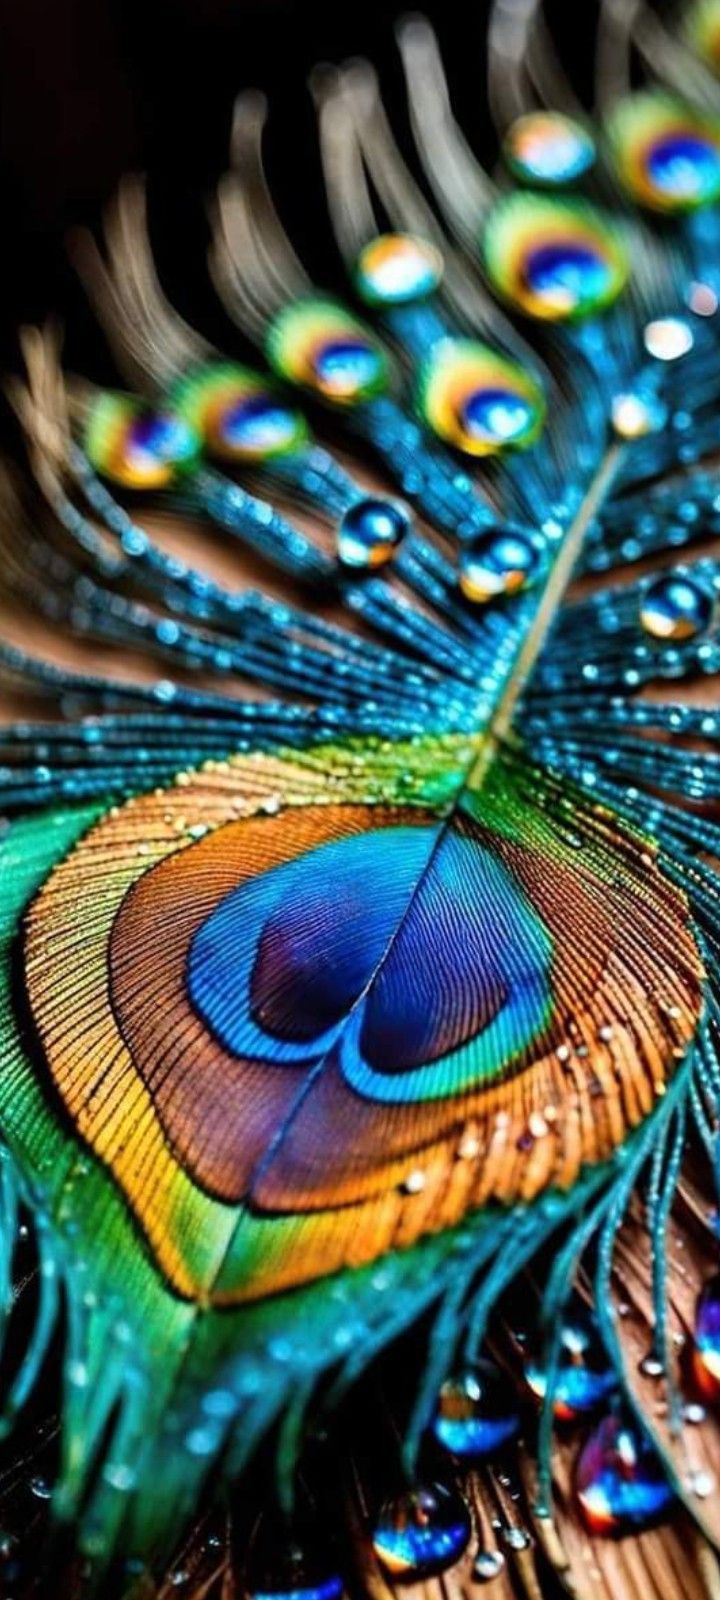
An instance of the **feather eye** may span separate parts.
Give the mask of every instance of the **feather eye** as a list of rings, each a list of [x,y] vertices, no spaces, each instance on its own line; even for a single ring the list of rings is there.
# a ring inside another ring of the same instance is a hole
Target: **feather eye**
[[[308,389],[327,402],[342,407],[351,407],[380,395],[388,388],[390,375],[388,360],[380,343],[363,323],[338,303],[327,299],[311,298],[289,303],[273,321],[267,334],[266,353],[271,366],[284,379]]]
[[[364,247],[356,263],[354,274],[355,287],[362,298],[368,305],[390,307],[425,299],[437,289],[442,279],[444,267],[443,259],[439,250],[427,240],[411,234],[395,233],[378,236]]]
[[[373,746],[288,757],[234,757],[216,772],[186,772],[174,790],[155,790],[107,813],[54,870],[27,913],[24,956],[30,1005],[52,1079],[74,1125],[120,1186],[166,1280],[184,1296],[220,1304],[246,1302],[382,1254],[401,1230],[406,1244],[491,1200],[530,1199],[555,1183],[569,1187],[584,1164],[603,1162],[651,1107],[695,1023],[700,1002],[699,965],[683,898],[652,862],[645,838],[572,797],[567,822],[552,781],[521,761],[498,759],[448,816],[447,798],[462,780],[458,749],[427,739],[424,769],[415,750],[397,745],[378,784]],[[591,1113],[592,1085],[632,1071],[633,1093],[605,1119]],[[58,964],[82,940],[83,992],[63,987]],[[578,1059],[570,1093],[564,1068],[572,1049]],[[85,1043],[80,1061],[73,1046],[80,1027]],[[449,1190],[446,1173],[455,1160],[459,1172]]]
[[[100,475],[127,489],[154,491],[163,489],[196,465],[202,449],[202,438],[190,421],[169,410],[157,410],[127,394],[111,391],[99,391],[91,400],[84,420],[83,441],[89,461]]]
[[[534,111],[521,116],[512,123],[504,136],[502,150],[506,164],[516,178],[532,187],[554,188],[572,184],[587,173],[593,167],[596,157],[595,141],[589,131],[574,119],[555,111]]]
[[[527,192],[517,192],[501,199],[488,216],[483,237],[484,260],[491,283],[501,296],[529,316],[550,321],[575,321],[594,315],[613,303],[625,286],[630,270],[625,251],[610,221],[594,209],[578,201],[562,200]]]
[[[720,195],[720,122],[700,115],[668,96],[658,92],[648,91],[633,95],[619,104],[610,117],[607,131],[619,175],[627,191],[638,204],[661,213],[680,213],[694,210],[717,200]]]
[[[170,398],[175,410],[203,438],[210,455],[222,460],[257,463],[291,453],[301,448],[308,438],[308,428],[302,413],[281,396],[270,382],[248,368],[232,363],[218,363],[192,370],[188,376],[173,387]]]
[[[467,339],[449,338],[436,344],[419,372],[417,402],[422,418],[438,437],[468,455],[481,457],[532,444],[541,432],[545,415],[545,399],[539,384],[519,365],[479,342]]]

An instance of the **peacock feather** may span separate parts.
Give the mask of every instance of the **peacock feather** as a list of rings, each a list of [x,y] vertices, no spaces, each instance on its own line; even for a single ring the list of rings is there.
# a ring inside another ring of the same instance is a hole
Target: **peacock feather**
[[[23,332],[24,376],[7,381],[26,444],[22,478],[5,462],[0,485],[0,600],[26,622],[0,645],[1,670],[24,715],[1,730],[0,1286],[11,1368],[0,1408],[2,1433],[18,1428],[60,1333],[64,1347],[53,1516],[88,1563],[89,1588],[146,1595],[189,1526],[230,1506],[238,1592],[321,1600],[415,1583],[430,1597],[490,1583],[495,1593],[717,1597],[720,1339],[716,1212],[720,1031],[718,608],[717,414],[720,403],[719,125],[708,105],[712,7],[696,8],[682,35],[696,69],[684,103],[648,17],[603,12],[603,87],[595,126],[564,80],[534,6],[521,5],[510,72],[501,4],[490,22],[491,89],[502,163],[485,173],[454,120],[435,35],[421,18],[400,33],[418,171],[401,158],[372,68],[360,62],[314,82],[331,217],[346,289],[313,284],[286,237],[264,178],[258,98],[238,102],[231,165],[213,209],[212,278],[245,342],[241,357],[216,351],[170,308],[153,271],[141,184],[124,185],[101,242],[75,240],[74,255],[127,387],[105,391],[62,369],[55,330]],[[199,1595],[232,1581],[201,1536],[187,1547]],[[21,1239],[37,1252],[31,1315],[17,1335]],[[322,1505],[346,1531],[323,1541]],[[633,49],[649,82],[629,88]]]

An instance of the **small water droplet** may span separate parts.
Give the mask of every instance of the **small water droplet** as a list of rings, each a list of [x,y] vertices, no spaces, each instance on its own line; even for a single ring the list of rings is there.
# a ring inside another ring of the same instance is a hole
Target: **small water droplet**
[[[520,1552],[530,1547],[532,1540],[530,1534],[524,1529],[516,1525],[509,1525],[503,1529],[502,1533],[503,1539],[507,1546],[512,1550],[516,1552]]]
[[[716,1485],[716,1480],[713,1474],[705,1470],[699,1469],[690,1473],[687,1480],[688,1487],[695,1497],[702,1499],[709,1497],[714,1492]]]
[[[472,1572],[473,1578],[482,1583],[488,1582],[498,1576],[503,1570],[505,1563],[504,1555],[499,1550],[481,1550],[477,1554],[473,1563]]]

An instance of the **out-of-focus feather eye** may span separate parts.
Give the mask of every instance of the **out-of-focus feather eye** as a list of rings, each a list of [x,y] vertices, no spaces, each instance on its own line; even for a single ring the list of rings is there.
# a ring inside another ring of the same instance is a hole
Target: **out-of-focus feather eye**
[[[595,144],[589,132],[579,123],[561,113],[550,111],[537,111],[521,116],[512,123],[503,140],[503,155],[508,166],[515,176],[527,184],[550,188],[572,183],[585,174],[595,162]]]
[[[375,306],[395,306],[426,298],[436,290],[442,278],[444,267],[442,255],[437,248],[426,240],[410,234],[397,233],[382,235],[367,244],[359,256],[354,273],[356,287],[361,297],[369,304]]]
[[[601,311],[614,301],[626,284],[629,269],[625,251],[608,218],[581,202],[548,197],[528,192],[520,192],[503,197],[488,216],[483,239],[484,259],[489,278],[498,293],[529,316],[551,321],[578,320]]]
[[[532,443],[540,433],[545,413],[544,396],[538,384],[518,365],[478,342],[461,339],[448,339],[435,346],[419,373],[418,406],[424,420],[440,438],[469,455],[483,456]]]
[[[691,8],[686,20],[686,36],[691,46],[708,64],[714,72],[720,75],[720,0],[700,0]]]
[[[208,451],[220,459],[258,462],[295,451],[307,440],[308,430],[304,417],[260,375],[239,365],[228,363],[220,363],[197,369],[179,383],[171,395],[177,411],[204,440]]]
[[[172,412],[157,411],[131,396],[112,391],[101,391],[92,401],[85,421],[83,442],[89,460],[98,473],[125,488],[150,491],[160,490],[173,482],[181,474],[192,469],[201,452],[201,439],[189,422]]]
[[[649,92],[631,96],[619,105],[610,120],[608,134],[618,173],[627,191],[639,205],[664,213],[686,212],[716,201],[720,195],[720,122],[702,117],[665,95]]]
[[[271,365],[283,378],[309,389],[326,401],[344,407],[350,407],[381,394],[389,384],[389,365],[382,346],[365,325],[339,304],[330,300],[309,299],[291,303],[280,312],[270,326],[267,342],[267,356]]]

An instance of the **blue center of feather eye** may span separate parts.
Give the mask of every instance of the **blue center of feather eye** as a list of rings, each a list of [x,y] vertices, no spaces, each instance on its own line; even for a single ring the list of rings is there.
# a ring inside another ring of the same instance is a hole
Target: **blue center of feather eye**
[[[348,1082],[367,1098],[399,1103],[451,1095],[495,1075],[545,1026],[550,1007],[551,938],[519,886],[490,849],[453,827],[439,838],[437,825],[382,828],[333,840],[245,882],[225,897],[197,931],[190,947],[188,981],[192,1004],[230,1052],[279,1065],[305,1065],[333,1051]]]
[[[239,399],[228,406],[224,413],[222,421],[222,437],[231,448],[261,455],[271,451],[280,451],[293,445],[297,435],[297,419],[293,411],[285,407],[270,395],[254,394]]]
[[[525,268],[525,275],[528,286],[537,297],[558,310],[571,312],[602,299],[612,284],[611,264],[588,245],[572,241],[561,241],[550,244],[537,246],[528,253]]]
[[[477,440],[489,443],[508,443],[518,439],[535,420],[535,408],[527,398],[507,390],[486,388],[473,391],[463,403],[460,421],[467,434]]]
[[[132,422],[129,440],[129,453],[142,461],[147,458],[170,465],[180,465],[193,459],[199,447],[195,433],[182,419],[166,412],[141,412]]]
[[[350,398],[375,384],[381,376],[382,362],[380,354],[369,344],[359,338],[348,338],[325,343],[318,349],[313,358],[313,368],[319,384],[329,395],[339,398]]]
[[[720,148],[700,135],[676,133],[658,140],[647,157],[647,172],[659,190],[670,198],[697,203],[715,198],[720,190]]]

